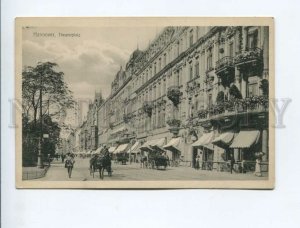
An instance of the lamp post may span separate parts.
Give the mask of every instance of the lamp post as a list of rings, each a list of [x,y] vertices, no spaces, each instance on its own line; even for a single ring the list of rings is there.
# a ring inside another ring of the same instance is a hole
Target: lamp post
[[[42,106],[42,83],[43,83],[42,79],[42,75],[41,74],[40,81],[40,92],[39,96],[40,106],[40,132],[38,148],[38,159],[37,164],[38,168],[43,168],[42,153],[43,134],[43,123]]]

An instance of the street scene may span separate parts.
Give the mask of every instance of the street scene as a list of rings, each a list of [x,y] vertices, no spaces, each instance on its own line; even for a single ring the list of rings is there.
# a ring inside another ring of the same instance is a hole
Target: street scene
[[[22,61],[22,179],[28,181],[141,181],[156,180],[160,181],[197,180],[269,180],[269,26],[219,26],[113,27],[85,28],[23,27]]]

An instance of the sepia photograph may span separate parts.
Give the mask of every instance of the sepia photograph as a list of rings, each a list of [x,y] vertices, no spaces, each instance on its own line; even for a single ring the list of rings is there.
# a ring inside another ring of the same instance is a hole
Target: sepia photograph
[[[270,101],[274,96],[274,20],[269,18],[126,18],[16,18],[16,25],[16,102],[16,188],[233,188],[274,189],[274,166],[275,154],[274,111]]]

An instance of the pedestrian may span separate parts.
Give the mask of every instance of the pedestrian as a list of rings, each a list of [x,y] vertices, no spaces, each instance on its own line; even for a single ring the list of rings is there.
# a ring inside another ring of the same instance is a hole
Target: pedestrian
[[[69,178],[71,178],[72,170],[75,162],[74,157],[72,154],[68,153],[66,159],[65,163],[65,167],[67,168]]]
[[[230,168],[231,174],[232,174],[232,172],[234,168],[235,161],[234,156],[235,155],[231,154]]]
[[[258,158],[256,160],[255,172],[255,176],[261,177],[262,176],[261,169],[261,160],[262,159]]]
[[[199,155],[197,155],[196,160],[195,169],[198,170],[199,170],[200,166],[200,162],[199,164],[200,160],[200,159]]]

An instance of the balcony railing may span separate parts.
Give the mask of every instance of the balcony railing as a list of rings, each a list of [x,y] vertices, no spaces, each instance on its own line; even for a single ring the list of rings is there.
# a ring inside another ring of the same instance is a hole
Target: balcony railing
[[[189,93],[194,91],[195,90],[200,88],[200,83],[196,80],[200,78],[200,76],[198,76],[196,77],[191,80],[187,82],[186,92]]]
[[[263,53],[261,48],[256,47],[254,48],[249,48],[243,51],[237,55],[234,59],[235,66],[236,65],[238,65],[247,63],[255,61],[261,61],[262,59],[262,57]]]
[[[220,104],[214,105],[207,109],[203,109],[198,111],[197,114],[199,119],[202,120],[215,119],[220,117],[225,116],[235,115],[243,113],[260,112],[264,112],[268,111],[268,101],[267,97],[261,96],[254,96],[254,97],[242,99],[226,101]]]
[[[234,68],[234,61],[233,57],[227,56],[226,56],[222,58],[216,62],[216,73],[217,73],[224,70],[225,69],[230,68]]]

